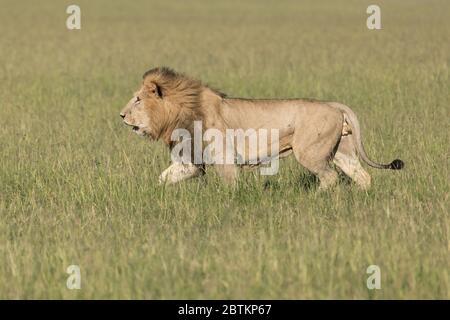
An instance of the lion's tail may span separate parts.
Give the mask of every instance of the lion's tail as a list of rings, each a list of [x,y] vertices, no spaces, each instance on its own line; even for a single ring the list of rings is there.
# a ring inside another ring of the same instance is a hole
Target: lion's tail
[[[377,163],[373,161],[368,157],[366,153],[362,142],[361,131],[360,127],[359,122],[354,112],[347,106],[343,104],[337,103],[331,103],[332,106],[337,108],[341,110],[346,115],[352,130],[352,135],[356,148],[361,159],[369,165],[369,166],[380,169],[386,169],[399,170],[404,167],[404,163],[402,160],[398,159],[393,160],[390,164],[383,164]]]

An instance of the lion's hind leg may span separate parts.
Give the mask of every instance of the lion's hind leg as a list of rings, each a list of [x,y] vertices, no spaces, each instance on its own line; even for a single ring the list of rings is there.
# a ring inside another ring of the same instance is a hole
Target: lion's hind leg
[[[320,181],[319,190],[324,190],[328,189],[336,184],[338,179],[338,174],[331,164],[331,163],[342,133],[343,114],[338,110],[325,105],[318,105],[313,108],[306,109],[306,114],[301,114],[296,120],[296,128],[293,136],[292,145],[292,149],[295,156],[299,163],[318,177]]]
[[[318,177],[320,182],[319,186],[319,190],[324,190],[328,189],[332,187],[337,183],[338,179],[338,174],[334,168],[330,164],[327,158],[320,159],[316,161],[310,161],[304,157],[302,157],[294,151],[294,154],[299,163],[307,169]]]
[[[333,161],[337,167],[338,167],[358,185],[361,189],[366,190],[370,187],[371,182],[371,178],[369,174],[365,171],[360,162],[352,139],[350,135],[342,137],[337,150],[333,159]]]

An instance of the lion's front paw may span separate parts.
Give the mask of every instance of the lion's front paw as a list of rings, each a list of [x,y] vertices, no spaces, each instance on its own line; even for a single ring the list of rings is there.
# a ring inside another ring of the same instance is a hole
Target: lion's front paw
[[[167,177],[168,175],[166,171],[165,171],[161,173],[158,179],[158,184],[161,185],[166,184],[167,180]]]
[[[197,176],[201,173],[201,169],[196,166],[192,164],[185,164],[175,163],[162,172],[159,177],[158,181],[160,185],[165,184],[173,184],[181,181],[187,179]]]

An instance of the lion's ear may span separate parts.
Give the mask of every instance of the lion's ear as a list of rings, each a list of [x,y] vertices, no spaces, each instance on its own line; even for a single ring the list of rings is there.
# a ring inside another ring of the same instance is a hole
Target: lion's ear
[[[154,82],[152,81],[153,82],[149,82],[145,83],[146,88],[149,94],[153,95],[159,98],[162,98],[162,91],[160,86]]]

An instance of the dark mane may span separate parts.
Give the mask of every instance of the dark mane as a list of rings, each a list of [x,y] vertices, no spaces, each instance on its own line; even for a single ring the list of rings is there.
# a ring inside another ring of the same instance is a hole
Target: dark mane
[[[202,86],[209,89],[222,98],[226,98],[226,94],[207,85],[202,84],[200,80],[193,79],[168,67],[163,66],[150,69],[143,74],[143,79],[149,77],[155,81],[159,85],[169,93],[174,93],[178,90],[183,90],[188,95],[198,94]]]

